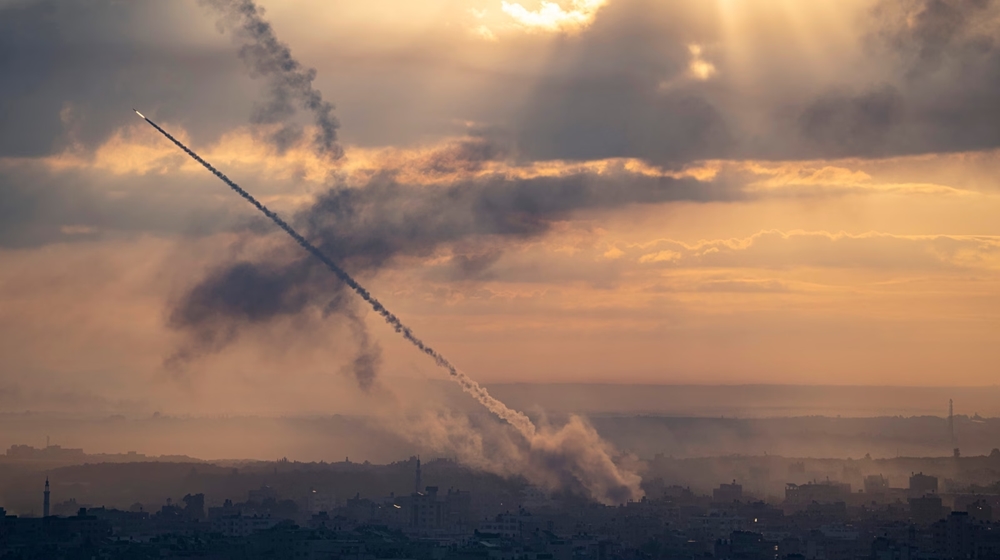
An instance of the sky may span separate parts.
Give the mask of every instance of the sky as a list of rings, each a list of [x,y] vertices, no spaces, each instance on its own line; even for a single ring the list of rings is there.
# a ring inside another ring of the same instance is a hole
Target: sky
[[[762,384],[954,386],[994,385],[1000,339],[1000,150],[1000,3],[985,0],[332,0],[261,1],[250,16],[243,0],[0,0],[0,243],[0,409],[94,409],[253,413],[363,412],[401,380],[436,380],[444,375],[266,220],[132,113],[135,106],[289,220],[453,363],[481,383]]]

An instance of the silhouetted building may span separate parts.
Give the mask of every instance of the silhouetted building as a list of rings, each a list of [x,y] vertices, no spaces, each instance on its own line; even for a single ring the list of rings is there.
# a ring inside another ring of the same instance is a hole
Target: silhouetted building
[[[277,499],[277,495],[275,491],[272,487],[262,484],[258,490],[250,490],[248,493],[248,501],[251,502],[262,503],[267,500],[273,500]]]
[[[929,524],[941,519],[944,515],[944,511],[941,498],[936,495],[927,495],[920,497],[910,498],[909,501],[911,517],[914,522],[922,524]]]
[[[115,509],[109,509],[102,507],[86,509],[87,514],[110,524],[113,535],[127,537],[137,536],[148,532],[150,528],[149,522],[150,518],[149,512],[139,511],[123,511]]]
[[[190,466],[170,466],[174,479],[222,498],[254,488],[249,501],[209,508],[205,523],[205,495],[189,494],[147,514],[137,502],[130,511],[84,507],[76,501],[112,500],[123,505],[156,491],[168,495],[183,495],[176,485],[142,486],[123,476],[146,466],[105,468],[104,488],[85,487],[88,479],[74,472],[74,487],[62,476],[63,494],[78,496],[64,501],[58,491],[47,517],[12,517],[0,509],[0,558],[336,558],[350,560],[415,558],[423,560],[625,560],[637,558],[711,558],[737,560],[834,560],[839,558],[889,560],[1000,558],[1000,525],[992,523],[993,511],[1000,511],[995,458],[935,458],[919,463],[911,459],[877,465],[873,460],[847,462],[857,474],[840,480],[863,481],[865,493],[851,493],[850,485],[832,481],[842,469],[836,460],[809,460],[809,479],[827,481],[802,484],[759,485],[746,475],[756,492],[772,494],[786,486],[785,503],[748,500],[734,478],[750,469],[736,467],[710,495],[684,486],[667,486],[660,478],[643,485],[648,497],[619,506],[605,506],[565,492],[547,496],[541,489],[476,474],[447,462],[435,463],[434,479],[475,487],[475,494],[430,486],[401,497],[389,491],[423,481],[414,456],[385,470],[361,464],[281,465],[289,471],[272,480],[270,467],[247,467],[252,473],[240,481],[235,470],[213,467],[212,485],[185,475]],[[914,473],[911,487],[922,495],[908,496],[909,488],[891,488],[880,470],[897,478],[920,468],[950,472],[945,494],[938,494],[936,477]],[[29,484],[26,504],[10,504],[36,514],[39,508]],[[788,460],[751,458],[777,473]],[[355,496],[332,508],[334,489]],[[310,485],[330,490],[329,508]],[[294,495],[302,500],[276,500],[278,494]],[[156,485],[159,468],[147,477]],[[262,476],[278,490],[261,486]],[[362,499],[360,490],[379,497]],[[706,480],[718,471],[706,468]],[[35,465],[39,474],[49,467]],[[131,486],[143,493],[128,494]]]
[[[277,525],[281,521],[268,515],[253,514],[249,515],[238,514],[224,517],[219,517],[212,520],[212,530],[229,537],[245,537],[264,530],[269,529]]]
[[[522,525],[520,516],[508,513],[496,515],[494,520],[480,523],[478,532],[487,535],[494,535],[509,539],[520,539],[522,535]]]
[[[419,455],[416,460],[415,482],[414,493],[420,493],[422,486],[422,478],[421,465]]]
[[[80,503],[74,498],[69,498],[71,499],[62,502],[58,502],[52,505],[50,511],[50,515],[55,516],[71,516],[76,515],[81,508],[88,509],[92,507],[90,504]]]
[[[978,500],[973,503],[968,505],[966,509],[971,519],[978,522],[991,522],[993,509],[991,505],[984,500]]]
[[[322,512],[333,512],[337,506],[336,497],[332,492],[317,490],[313,488],[306,497],[306,501],[305,508],[308,513],[315,514]]]
[[[881,536],[874,539],[871,546],[871,553],[870,557],[874,560],[908,560],[917,558],[918,550],[916,546],[907,542],[901,542],[896,539]]]
[[[427,486],[424,492],[417,492],[405,497],[396,498],[394,504],[386,504],[400,513],[399,520],[404,528],[411,532],[424,535],[466,532],[471,531],[471,494],[465,491],[448,490],[446,494],[441,494],[437,486]]]
[[[910,495],[914,497],[920,497],[926,494],[930,494],[937,493],[938,489],[938,480],[936,476],[924,475],[923,472],[911,475],[909,482],[909,487]]]
[[[976,547],[977,526],[970,521],[967,512],[952,512],[948,517],[936,522],[933,527],[933,536],[938,554],[943,558],[956,559],[972,558]]]
[[[447,516],[444,501],[438,499],[438,487],[429,485],[423,493],[418,492],[411,496],[409,507],[409,527],[418,531],[428,531],[439,530],[445,525]]]
[[[837,501],[835,502],[812,502],[805,507],[804,518],[815,524],[831,524],[844,523],[848,518],[848,511],[845,501]]]
[[[711,515],[693,516],[689,519],[689,530],[693,536],[706,542],[711,543],[719,539],[726,538],[734,532],[743,530],[746,521],[741,517],[725,514],[709,514]]]
[[[888,479],[879,474],[880,475],[869,475],[864,478],[864,490],[865,494],[880,495],[888,493],[890,485]]]
[[[740,501],[743,496],[743,487],[734,480],[732,484],[722,484],[717,488],[713,490],[713,501],[720,503],[730,503]]]
[[[851,494],[850,484],[827,481],[825,482],[816,482],[800,485],[790,483],[786,485],[785,495],[786,503],[793,505],[806,505],[814,502],[819,503],[832,503],[845,501]]]
[[[764,540],[763,535],[754,532],[740,531],[733,531],[727,539],[720,539],[715,542],[714,551],[714,557],[721,560],[766,558],[770,548],[771,557],[775,556],[773,552],[774,545]]]
[[[208,516],[209,520],[213,520],[217,518],[227,517],[240,514],[243,508],[235,505],[230,499],[226,499],[223,505],[218,507],[212,507],[208,508]]]
[[[205,499],[204,494],[200,493],[194,495],[188,494],[183,497],[183,500],[185,504],[184,512],[187,517],[192,520],[200,521],[205,519],[205,508],[204,503]]]
[[[50,486],[48,477],[46,477],[43,496],[43,517],[50,517]]]
[[[83,460],[86,456],[82,448],[63,448],[58,445],[49,445],[42,449],[38,449],[28,445],[11,445],[6,452],[6,457],[11,460],[24,461],[41,461],[52,462],[79,461]]]

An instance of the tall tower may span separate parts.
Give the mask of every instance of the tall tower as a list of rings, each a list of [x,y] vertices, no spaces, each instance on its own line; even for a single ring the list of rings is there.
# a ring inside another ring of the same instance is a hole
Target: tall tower
[[[46,478],[43,497],[43,517],[50,517],[50,489],[49,480],[47,476]]]
[[[422,479],[421,472],[421,465],[419,456],[418,455],[417,460],[415,478],[415,492],[417,493],[421,492]]]
[[[949,398],[949,406],[948,425],[949,435],[951,446],[953,450],[954,456],[958,457],[958,448],[957,441],[955,433],[954,425],[953,404],[953,400]]]

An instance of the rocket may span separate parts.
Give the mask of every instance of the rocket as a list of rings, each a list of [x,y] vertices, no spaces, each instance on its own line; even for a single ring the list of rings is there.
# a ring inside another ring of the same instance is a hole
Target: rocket
[[[512,425],[529,441],[536,436],[536,427],[528,417],[519,411],[510,408],[493,396],[473,379],[459,370],[439,352],[428,345],[415,335],[413,331],[331,258],[309,241],[275,213],[220,171],[158,125],[133,108],[135,113],[193,159],[204,167],[268,218],[287,234],[303,249],[323,264],[340,280],[355,292],[399,334],[420,351],[428,356],[440,367],[447,370],[453,380],[460,384],[463,390],[471,395],[492,413]]]

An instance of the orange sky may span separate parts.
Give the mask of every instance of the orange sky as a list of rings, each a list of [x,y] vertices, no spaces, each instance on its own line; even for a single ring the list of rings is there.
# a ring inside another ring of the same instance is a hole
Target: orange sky
[[[301,279],[307,303],[243,323],[239,309],[203,325],[177,324],[177,311],[219,271],[240,262],[295,271],[298,250],[127,110],[134,104],[272,207],[343,250],[344,265],[418,333],[480,382],[749,383],[918,385],[995,385],[1000,326],[1000,184],[996,178],[1000,154],[1000,46],[994,45],[1000,11],[951,0],[947,14],[932,13],[929,2],[737,0],[420,1],[373,0],[330,3],[317,0],[295,3],[262,2],[277,35],[305,66],[316,68],[314,87],[337,106],[340,160],[316,152],[310,111],[260,118],[275,89],[266,74],[246,71],[238,53],[243,36],[215,29],[217,15],[191,1],[165,7],[142,1],[120,14],[105,6],[56,10],[47,22],[30,5],[0,9],[37,33],[0,40],[23,43],[19,87],[4,95],[11,125],[0,130],[0,334],[0,389],[20,396],[3,409],[55,401],[53,391],[181,411],[356,411],[360,393],[343,369],[359,348],[349,319],[322,310],[337,293],[333,277]],[[440,377],[433,364],[404,343],[373,314],[360,314],[373,341],[382,347],[381,379]],[[163,360],[207,331],[218,328],[233,336],[173,372]],[[349,220],[334,213],[330,191],[359,205]],[[94,56],[94,74],[80,70],[74,51]],[[300,130],[282,145],[274,138],[288,120]]]

